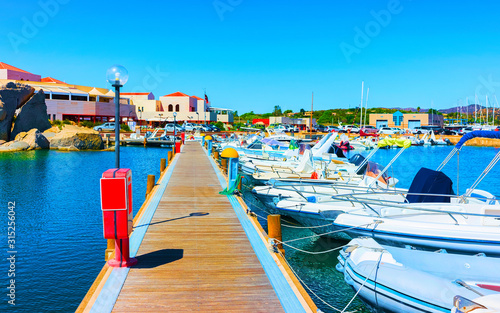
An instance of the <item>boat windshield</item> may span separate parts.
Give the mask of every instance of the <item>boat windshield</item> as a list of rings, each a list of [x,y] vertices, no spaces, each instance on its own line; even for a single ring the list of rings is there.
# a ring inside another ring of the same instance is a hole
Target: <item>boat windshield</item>
[[[381,173],[384,168],[385,167],[377,163],[370,161],[369,160],[366,166],[365,175],[368,176],[375,178]],[[389,178],[387,174],[385,172],[378,180],[384,183],[387,184]]]

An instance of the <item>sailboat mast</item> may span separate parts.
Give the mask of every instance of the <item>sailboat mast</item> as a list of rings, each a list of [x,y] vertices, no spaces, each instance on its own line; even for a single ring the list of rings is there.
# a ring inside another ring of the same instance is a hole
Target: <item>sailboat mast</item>
[[[469,109],[469,101],[467,96],[466,101],[466,108],[467,110],[466,115],[467,121],[468,123],[469,115],[468,116]],[[463,124],[462,122],[461,124]]]
[[[489,108],[488,101],[488,97],[486,94],[486,125],[489,125]]]
[[[431,100],[431,121],[432,125],[434,125],[433,110],[433,100]]]
[[[314,94],[312,91],[312,97],[311,108],[310,123],[310,137],[312,140],[312,126],[313,110],[313,104],[314,98]]]
[[[477,93],[475,96],[475,101],[474,108],[475,106],[474,113],[474,124],[478,123],[477,122]]]
[[[366,123],[367,107],[369,92],[369,86],[367,89],[366,101],[365,101],[366,103],[364,117],[363,123],[366,127],[367,124]]]
[[[492,121],[492,126],[495,126],[495,103],[493,103],[493,109],[492,116],[493,114]],[[495,99],[498,105],[498,101],[495,94]]]
[[[360,108],[361,112],[360,110],[360,127],[364,126],[362,124],[363,103],[364,87],[364,81],[362,81],[361,97]]]

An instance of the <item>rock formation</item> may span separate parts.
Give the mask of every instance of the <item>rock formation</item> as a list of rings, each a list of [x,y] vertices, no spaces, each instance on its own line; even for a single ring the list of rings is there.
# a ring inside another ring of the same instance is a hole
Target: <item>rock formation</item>
[[[8,82],[0,91],[0,140],[9,140],[12,127],[12,123],[14,115],[16,110],[21,107],[31,98],[35,91],[32,87],[25,85]]]
[[[20,133],[16,136],[15,141],[20,141],[25,142],[31,146],[27,149],[29,150],[36,149],[48,149],[50,145],[49,141],[38,129],[34,128],[35,129],[32,129],[27,132],[22,132]]]
[[[100,134],[96,131],[86,128],[79,127],[70,125],[68,125],[61,131],[53,135],[49,132],[47,132],[44,134],[50,142],[50,149],[68,150],[72,151],[83,150],[102,150],[104,147],[104,143]]]
[[[47,107],[45,101],[45,94],[41,89],[39,92],[32,96],[32,98],[25,103],[22,107],[20,112],[17,116],[10,138],[11,140],[15,138],[19,133],[23,132],[27,132],[32,129],[35,128],[42,132],[52,127],[48,119],[47,111]]]

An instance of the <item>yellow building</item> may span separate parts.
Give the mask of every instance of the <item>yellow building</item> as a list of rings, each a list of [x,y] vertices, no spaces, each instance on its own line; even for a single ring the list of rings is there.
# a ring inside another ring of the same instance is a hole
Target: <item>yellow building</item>
[[[369,121],[369,125],[373,126],[377,128],[386,127],[395,127],[412,129],[416,127],[424,126],[433,125],[441,127],[444,125],[443,115],[423,113],[407,113],[403,114],[402,112],[398,111],[392,114],[370,114]]]

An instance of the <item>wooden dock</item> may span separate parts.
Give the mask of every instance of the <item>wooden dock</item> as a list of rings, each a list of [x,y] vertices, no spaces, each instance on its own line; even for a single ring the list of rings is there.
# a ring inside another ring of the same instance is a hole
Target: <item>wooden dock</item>
[[[131,256],[136,251],[137,265],[129,269],[113,269],[106,265],[79,308],[79,312],[183,312],[188,311],[211,312],[313,312],[306,302],[313,302],[303,297],[287,273],[267,249],[260,233],[254,229],[244,228],[246,223],[242,223],[243,208],[238,216],[233,198],[218,194],[222,189],[221,174],[199,143],[192,142],[184,146],[182,153],[175,156],[173,169],[169,166],[167,175],[162,177],[155,195],[156,199],[149,199],[148,206],[135,223],[133,236],[142,234],[143,238],[138,239],[131,236]]]

